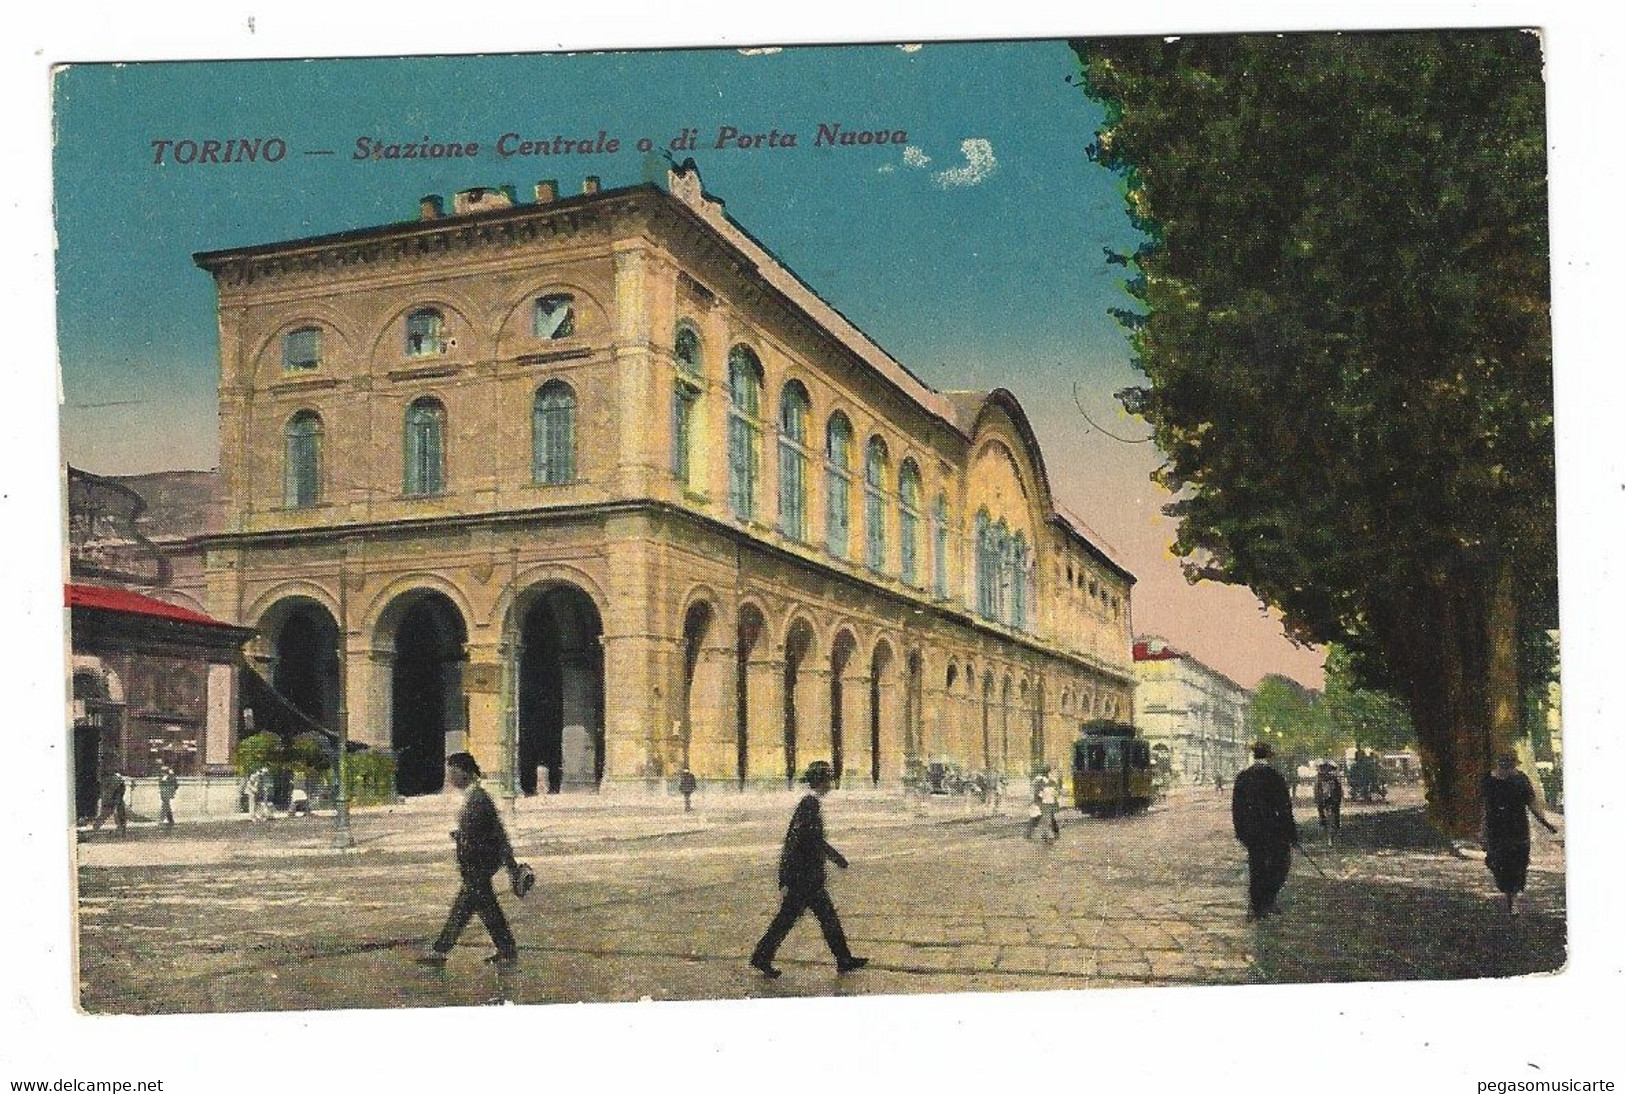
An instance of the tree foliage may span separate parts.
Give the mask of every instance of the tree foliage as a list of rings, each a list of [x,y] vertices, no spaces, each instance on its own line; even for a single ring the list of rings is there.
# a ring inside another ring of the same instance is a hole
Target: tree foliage
[[[1434,819],[1455,832],[1476,825],[1476,779],[1517,696],[1517,631],[1554,625],[1556,569],[1543,93],[1539,39],[1508,31],[1078,41],[1086,90],[1106,107],[1093,157],[1123,176],[1129,215],[1147,237],[1135,255],[1110,257],[1129,268],[1130,336],[1146,384],[1120,393],[1125,407],[1148,420],[1166,460],[1156,477],[1175,494],[1176,544],[1190,578],[1246,585],[1282,613],[1294,638],[1344,645],[1353,672],[1405,700],[1416,722]]]

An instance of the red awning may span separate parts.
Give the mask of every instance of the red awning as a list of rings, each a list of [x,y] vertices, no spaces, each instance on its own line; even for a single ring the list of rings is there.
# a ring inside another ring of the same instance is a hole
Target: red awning
[[[65,587],[65,605],[70,608],[91,609],[219,627],[232,626],[207,615],[144,595],[116,588],[69,583]]]

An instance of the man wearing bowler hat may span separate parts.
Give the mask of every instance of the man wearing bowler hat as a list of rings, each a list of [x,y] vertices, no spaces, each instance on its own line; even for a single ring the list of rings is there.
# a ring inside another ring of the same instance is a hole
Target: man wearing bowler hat
[[[825,859],[845,870],[849,862],[825,840],[820,801],[833,785],[833,770],[827,761],[810,762],[803,779],[810,791],[797,806],[787,831],[779,866],[779,885],[783,893],[781,906],[750,958],[750,964],[770,980],[782,974],[772,963],[778,948],[802,913],[810,909],[816,917],[840,972],[854,971],[866,965],[869,959],[852,956],[826,885]]]
[[[507,833],[492,798],[477,782],[481,772],[472,754],[460,751],[446,757],[447,782],[464,793],[464,803],[459,815],[458,829],[451,834],[456,844],[456,859],[462,883],[444,927],[431,949],[417,959],[422,964],[443,965],[472,915],[478,914],[497,949],[486,961],[509,966],[517,961],[517,945],[494,892],[492,879],[499,869],[506,867],[512,876],[519,871]]]
[[[1292,847],[1298,844],[1299,838],[1293,815],[1291,797],[1285,779],[1267,762],[1274,752],[1266,742],[1259,742],[1252,747],[1255,763],[1237,774],[1233,786],[1232,809],[1234,833],[1248,851],[1250,909],[1248,919],[1253,920],[1276,911],[1276,897],[1284,885],[1290,868]]]

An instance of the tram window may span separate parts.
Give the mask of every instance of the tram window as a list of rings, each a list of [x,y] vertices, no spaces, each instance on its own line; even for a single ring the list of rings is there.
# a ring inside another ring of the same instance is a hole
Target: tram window
[[[1087,749],[1087,765],[1089,770],[1097,771],[1105,769],[1105,749],[1103,745],[1093,744]]]

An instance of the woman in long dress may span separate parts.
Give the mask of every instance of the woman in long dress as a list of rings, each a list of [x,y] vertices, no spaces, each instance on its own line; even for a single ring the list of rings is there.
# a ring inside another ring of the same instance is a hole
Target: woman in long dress
[[[1548,831],[1555,833],[1556,829],[1545,816],[1540,800],[1527,776],[1517,770],[1518,762],[1515,756],[1506,753],[1500,757],[1494,770],[1484,776],[1482,788],[1485,816],[1483,836],[1487,865],[1494,877],[1497,887],[1504,895],[1508,912],[1516,915],[1515,898],[1525,888],[1530,854],[1530,834],[1528,816],[1531,812]]]

